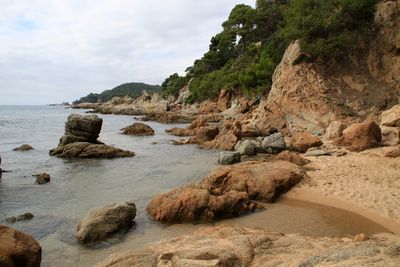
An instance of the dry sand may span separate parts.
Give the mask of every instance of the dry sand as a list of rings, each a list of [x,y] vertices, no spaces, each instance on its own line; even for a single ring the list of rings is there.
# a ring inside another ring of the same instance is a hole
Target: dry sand
[[[400,158],[386,158],[382,156],[382,148],[357,153],[353,153],[340,157],[334,156],[308,157],[312,162],[307,166],[309,178],[305,179],[289,192],[285,197],[291,199],[298,199],[335,207],[351,211],[362,215],[374,221],[383,225],[395,233],[400,234]]]

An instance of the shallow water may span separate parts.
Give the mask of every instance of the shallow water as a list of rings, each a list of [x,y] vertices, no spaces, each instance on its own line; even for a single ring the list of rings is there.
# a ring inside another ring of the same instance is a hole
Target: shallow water
[[[145,208],[152,196],[178,186],[197,181],[216,166],[217,152],[198,149],[194,146],[172,146],[170,140],[175,138],[164,133],[164,129],[181,125],[165,125],[153,122],[147,123],[157,131],[154,137],[132,137],[119,134],[120,129],[134,122],[132,116],[99,115],[104,119],[100,140],[108,144],[134,151],[137,155],[132,158],[105,160],[65,160],[48,156],[48,150],[56,146],[64,130],[64,122],[70,113],[81,113],[85,111],[43,106],[29,107],[0,106],[0,151],[2,158],[2,168],[13,172],[4,173],[0,185],[0,222],[4,223],[5,218],[31,211],[35,216],[31,221],[19,222],[10,226],[32,234],[43,247],[43,266],[87,266],[103,259],[111,253],[126,250],[138,249],[148,242],[192,232],[202,225],[184,225],[166,226],[150,221],[145,214]],[[385,229],[361,217],[351,217],[347,212],[290,202],[282,202],[268,207],[266,211],[235,219],[222,221],[236,224],[265,227],[274,231],[287,233],[296,232],[319,236],[343,236],[348,234],[381,232]],[[138,211],[134,227],[125,235],[120,235],[99,244],[95,247],[85,247],[78,245],[74,237],[75,229],[80,219],[92,208],[126,200],[135,201]],[[36,185],[31,174],[47,172],[52,176],[51,183],[44,185]],[[15,152],[11,150],[25,143],[32,145],[36,150],[25,152]],[[340,223],[341,218],[350,218]]]

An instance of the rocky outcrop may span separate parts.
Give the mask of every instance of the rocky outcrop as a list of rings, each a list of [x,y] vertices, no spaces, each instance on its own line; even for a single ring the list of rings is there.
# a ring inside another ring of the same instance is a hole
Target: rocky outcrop
[[[136,215],[136,205],[132,202],[125,202],[121,203],[108,205],[104,207],[92,209],[84,219],[80,223],[77,228],[77,232],[76,237],[78,241],[82,243],[86,243],[103,240],[120,230],[125,230],[130,227]]]
[[[357,123],[353,124],[345,130],[343,136],[334,140],[334,144],[339,146],[343,146],[350,151],[354,151],[359,152],[371,148],[378,147],[382,139],[381,128],[373,121],[366,121],[362,123]]]
[[[42,249],[38,242],[31,236],[21,232],[5,226],[0,225],[0,266],[5,267],[14,267],[18,266],[35,267],[39,267],[41,262]]]
[[[61,146],[60,146],[50,151],[50,155],[55,156],[62,158],[101,158],[108,159],[122,157],[131,157],[135,156],[135,153],[130,151],[124,150],[110,146],[102,144],[92,144],[84,142],[79,142]]]
[[[13,149],[13,151],[19,151],[21,152],[33,150],[34,148],[28,144],[24,144],[19,147]]]
[[[137,136],[151,136],[155,134],[154,129],[152,129],[149,125],[142,123],[135,123],[122,129],[121,130],[123,134]]]
[[[51,150],[48,154],[62,158],[104,158],[127,157],[133,157],[135,153],[106,145],[98,141],[97,139],[100,133],[102,125],[102,119],[94,115],[83,116],[75,114],[71,114],[68,118],[65,127],[65,132],[59,143],[58,147]]]
[[[363,238],[356,240],[349,238],[323,238],[307,237],[295,234],[288,235],[270,232],[264,229],[225,225],[221,226],[202,228],[191,234],[150,244],[141,250],[124,253],[117,253],[110,256],[102,262],[95,265],[95,267],[128,267],[175,266],[179,267],[190,266],[231,267],[258,266],[375,266],[400,266],[400,261],[398,245],[400,237],[389,234],[383,234],[369,237],[368,242]]]
[[[36,174],[31,176],[36,177],[36,183],[39,184],[44,184],[50,182],[50,175],[46,173],[39,173],[41,174]]]
[[[65,124],[65,132],[60,141],[59,146],[63,146],[71,143],[78,142],[98,143],[97,139],[98,139],[102,126],[103,120],[95,115],[87,115],[87,116],[76,114],[69,115],[66,123]]]
[[[291,141],[291,147],[295,150],[299,152],[304,153],[309,149],[314,147],[318,147],[322,145],[323,145],[323,143],[320,138],[317,137],[308,132],[298,132],[294,134],[293,135]]]
[[[205,177],[200,183],[179,188],[167,193],[154,197],[147,207],[148,214],[155,220],[166,223],[181,222],[192,222],[202,220],[215,220],[228,217],[238,216],[246,212],[253,211],[258,205],[253,201],[272,202],[280,195],[288,191],[296,184],[303,179],[306,175],[298,166],[289,162],[279,161],[275,162],[248,162],[235,165],[218,168]]]
[[[219,132],[217,136],[211,141],[203,142],[205,143],[200,144],[200,147],[210,149],[216,149],[229,151],[234,149],[235,146],[242,136],[241,128],[241,124],[239,121],[232,119],[226,119],[222,121],[222,122],[219,128]]]

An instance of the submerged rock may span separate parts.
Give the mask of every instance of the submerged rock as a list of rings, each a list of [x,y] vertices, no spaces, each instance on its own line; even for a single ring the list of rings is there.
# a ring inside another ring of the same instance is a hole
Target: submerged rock
[[[17,216],[18,217],[13,216],[8,218],[6,218],[6,222],[9,223],[14,223],[18,221],[21,221],[30,220],[34,218],[34,215],[33,214],[28,212],[29,213],[25,213]]]
[[[31,236],[11,228],[4,226],[0,225],[0,266],[5,267],[25,266],[28,267],[39,267],[41,262],[42,249],[38,242]]]
[[[241,154],[238,152],[230,152],[224,151],[219,153],[218,163],[222,165],[229,165],[234,164],[240,162],[241,158]]]
[[[19,147],[13,149],[13,151],[17,151],[21,152],[33,150],[34,148],[28,144],[24,144]]]
[[[31,176],[36,177],[36,183],[39,184],[44,184],[50,182],[50,175],[46,173],[39,173],[41,174],[36,174]]]
[[[135,156],[135,153],[130,151],[124,150],[110,146],[102,144],[94,144],[83,142],[76,142],[78,143],[73,143],[58,147],[50,151],[50,155],[55,156],[62,158],[105,158],[110,159],[108,158],[125,157],[131,157]]]
[[[286,192],[307,175],[297,166],[289,162],[279,161],[275,162],[248,162],[231,166],[227,166],[216,169],[203,179],[200,183],[179,188],[157,196],[152,199],[147,208],[149,215],[155,220],[166,223],[191,222],[202,220],[215,220],[228,217],[238,216],[244,213],[254,210],[258,204],[254,201],[272,202],[280,195]]]
[[[77,228],[77,232],[76,237],[78,241],[82,243],[86,243],[103,240],[120,230],[126,229],[130,227],[136,215],[136,205],[132,202],[126,202],[122,203],[116,203],[108,205],[104,207],[92,209],[84,219],[80,223]]]
[[[154,129],[152,129],[149,125],[142,123],[135,123],[131,125],[122,129],[122,133],[127,135],[142,136],[150,136],[155,134]]]
[[[343,136],[334,140],[334,144],[339,146],[343,146],[350,151],[354,151],[359,152],[371,148],[378,147],[382,139],[382,135],[380,127],[373,121],[366,121],[362,123],[357,123],[353,124],[345,130]]]

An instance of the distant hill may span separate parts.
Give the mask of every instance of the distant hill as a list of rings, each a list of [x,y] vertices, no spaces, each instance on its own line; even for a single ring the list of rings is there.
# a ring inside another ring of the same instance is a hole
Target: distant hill
[[[91,93],[86,96],[79,99],[73,102],[74,104],[85,103],[83,102],[95,103],[99,101],[106,102],[117,96],[129,96],[135,98],[141,96],[143,89],[149,93],[160,92],[162,87],[158,85],[150,85],[142,83],[124,83],[110,90],[106,90],[99,94],[95,93]]]

